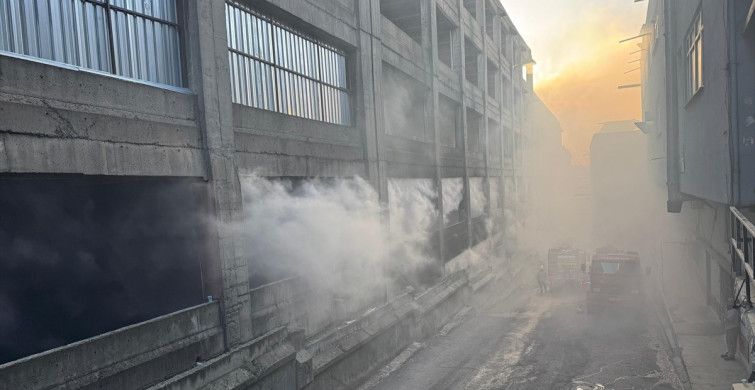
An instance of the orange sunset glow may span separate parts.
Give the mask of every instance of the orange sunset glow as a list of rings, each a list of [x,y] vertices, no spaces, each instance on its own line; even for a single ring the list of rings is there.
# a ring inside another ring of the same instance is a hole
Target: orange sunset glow
[[[639,40],[618,43],[623,39],[638,35],[644,20],[646,6],[644,2],[636,3],[630,0],[573,0],[563,1],[541,0],[501,0],[531,49],[537,65],[535,69],[535,89],[539,96],[558,118],[563,128],[563,144],[571,152],[573,164],[589,165],[589,148],[592,135],[600,130],[601,123],[614,120],[641,119],[640,88],[618,90],[618,85],[639,83],[640,75],[638,62],[629,62],[639,58],[640,53],[629,54],[637,50]]]

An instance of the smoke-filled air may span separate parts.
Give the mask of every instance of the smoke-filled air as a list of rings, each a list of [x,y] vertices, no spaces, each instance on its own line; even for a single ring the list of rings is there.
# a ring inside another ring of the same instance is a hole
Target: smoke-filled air
[[[487,390],[742,389],[755,389],[755,224],[755,72],[755,0],[128,0],[0,0],[0,390],[98,389]]]
[[[438,196],[432,180],[392,179],[388,181],[389,204],[381,203],[376,192],[370,184],[361,178],[341,179],[271,180],[256,175],[243,178],[244,214],[243,232],[245,255],[249,260],[251,287],[290,276],[302,276],[315,291],[346,300],[349,307],[358,308],[396,292],[401,292],[407,287],[420,288],[422,284],[418,272],[427,267],[439,267],[429,248],[430,230],[439,217],[437,206]]]

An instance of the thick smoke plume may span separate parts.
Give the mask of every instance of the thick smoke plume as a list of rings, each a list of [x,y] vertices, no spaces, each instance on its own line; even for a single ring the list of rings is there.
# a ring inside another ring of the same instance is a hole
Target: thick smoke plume
[[[456,213],[457,215],[460,210],[464,195],[464,184],[462,178],[449,178],[447,179],[443,179],[443,190],[442,199],[444,207],[444,224],[447,225],[454,222],[452,216]]]
[[[259,176],[250,176],[242,180],[244,200],[244,231],[246,255],[249,259],[251,281],[270,282],[286,276],[301,275],[318,293],[349,301],[348,307],[358,308],[385,296],[387,291],[400,291],[409,285],[417,287],[415,281],[406,278],[411,272],[432,264],[434,260],[427,253],[429,231],[438,217],[436,205],[437,195],[431,180],[389,180],[390,207],[382,205],[376,192],[366,181],[358,177],[351,179],[270,180]]]

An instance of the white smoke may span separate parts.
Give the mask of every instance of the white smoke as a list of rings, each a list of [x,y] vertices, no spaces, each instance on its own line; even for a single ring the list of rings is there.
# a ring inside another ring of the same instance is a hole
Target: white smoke
[[[391,236],[400,241],[416,241],[426,239],[428,230],[437,222],[438,214],[436,204],[438,195],[432,179],[400,179],[390,178],[388,182],[389,207]]]
[[[501,185],[501,179],[498,177],[494,177],[489,179],[490,193],[490,208],[496,210],[500,209],[501,203],[501,195],[500,191]]]
[[[484,179],[480,177],[469,177],[470,193],[470,207],[471,217],[475,218],[479,217],[483,215],[485,211],[485,206],[487,203],[487,197],[484,190]]]
[[[442,183],[443,188],[442,195],[442,200],[444,207],[444,224],[448,225],[453,222],[451,219],[451,214],[460,210],[461,204],[464,197],[464,187],[463,178],[443,178]]]
[[[381,205],[377,194],[369,184],[362,178],[325,180],[312,179],[303,181],[296,189],[290,181],[275,181],[256,176],[243,178],[245,255],[249,258],[250,273],[275,271],[284,275],[302,275],[318,293],[349,300],[346,306],[355,309],[375,300],[377,295],[388,290],[401,290],[413,282],[404,275],[433,261],[425,252],[430,230],[438,216],[435,204],[437,197],[432,180],[389,180],[390,207],[386,209]],[[401,280],[396,279],[395,275],[403,275]]]

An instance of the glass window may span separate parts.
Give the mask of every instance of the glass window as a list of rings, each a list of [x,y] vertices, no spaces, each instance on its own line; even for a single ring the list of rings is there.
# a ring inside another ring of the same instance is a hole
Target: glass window
[[[183,86],[179,26],[179,10],[176,0],[150,0],[140,1],[118,0],[63,0],[49,1],[27,0],[0,0],[0,51],[26,55],[146,81],[177,86]]]
[[[274,19],[238,4],[226,4],[226,19],[233,102],[239,104],[295,116],[348,126],[351,122],[350,96],[347,86],[345,53]]]
[[[703,76],[702,71],[703,67],[702,56],[702,36],[703,26],[700,12],[698,12],[694,20],[686,37],[687,55],[687,95],[690,99],[703,85]]]

